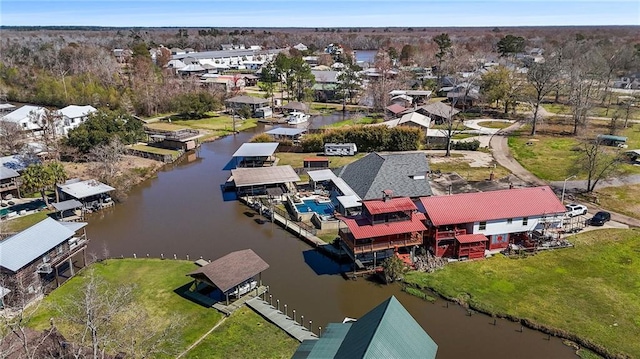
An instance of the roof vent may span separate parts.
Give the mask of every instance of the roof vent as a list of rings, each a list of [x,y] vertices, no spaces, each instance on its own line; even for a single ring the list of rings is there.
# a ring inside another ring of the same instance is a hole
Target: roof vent
[[[383,195],[383,201],[385,201],[385,202],[393,197],[393,191],[389,189],[382,191]]]

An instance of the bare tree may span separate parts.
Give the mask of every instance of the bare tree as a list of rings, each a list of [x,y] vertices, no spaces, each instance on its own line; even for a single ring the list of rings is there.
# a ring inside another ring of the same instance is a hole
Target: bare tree
[[[126,149],[123,143],[119,139],[118,137],[113,137],[109,143],[96,146],[91,150],[89,155],[92,160],[96,162],[98,176],[102,179],[113,179],[117,173],[118,165],[125,153]]]
[[[583,142],[579,157],[577,163],[578,169],[587,173],[587,183],[586,192],[593,192],[597,184],[602,180],[608,178],[616,173],[622,161],[622,156],[619,150],[611,151],[605,150],[600,140],[596,138],[595,140],[587,141]]]
[[[5,121],[0,121],[0,152],[4,155],[9,155],[19,153],[25,144],[26,136],[23,130],[16,123]]]
[[[533,113],[531,134],[533,137],[536,133],[538,120],[538,115],[539,109],[544,98],[555,89],[557,89],[559,78],[559,70],[557,61],[553,58],[549,58],[543,63],[534,63],[529,69],[527,73],[527,79],[529,84],[528,99],[533,108]]]

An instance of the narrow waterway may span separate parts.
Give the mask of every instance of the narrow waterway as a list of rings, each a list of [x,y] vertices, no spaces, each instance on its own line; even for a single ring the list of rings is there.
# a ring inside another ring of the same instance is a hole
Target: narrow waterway
[[[478,314],[470,316],[461,308],[441,301],[431,304],[401,292],[400,287],[395,285],[378,285],[361,278],[355,281],[342,279],[337,264],[313,251],[304,243],[271,223],[259,224],[250,215],[250,210],[235,201],[224,201],[220,187],[231,173],[223,170],[233,152],[262,128],[204,144],[198,153],[176,165],[159,172],[157,177],[141,184],[130,193],[128,201],[106,211],[92,215],[89,219],[88,234],[91,239],[89,250],[99,256],[106,255],[131,257],[135,253],[139,256],[161,257],[198,258],[215,259],[235,250],[251,248],[271,266],[263,275],[263,280],[270,288],[275,300],[280,299],[281,307],[287,303],[289,315],[295,308],[297,318],[304,316],[306,325],[311,319],[314,331],[330,322],[340,322],[346,316],[357,318],[391,295],[395,295],[439,345],[438,358],[575,358],[572,350],[553,337],[548,341],[546,335],[526,329],[520,333],[520,325],[499,319],[494,327],[492,318]]]

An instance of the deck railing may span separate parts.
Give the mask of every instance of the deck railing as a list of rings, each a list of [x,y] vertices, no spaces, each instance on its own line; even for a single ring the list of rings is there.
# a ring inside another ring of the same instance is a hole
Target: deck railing
[[[355,254],[372,252],[384,250],[389,249],[394,249],[397,247],[406,247],[416,245],[422,245],[423,241],[422,236],[418,233],[414,233],[409,237],[404,239],[398,240],[390,240],[382,242],[375,242],[363,244],[355,244],[352,236],[348,235],[340,236],[347,245]],[[340,231],[342,232],[342,228]]]

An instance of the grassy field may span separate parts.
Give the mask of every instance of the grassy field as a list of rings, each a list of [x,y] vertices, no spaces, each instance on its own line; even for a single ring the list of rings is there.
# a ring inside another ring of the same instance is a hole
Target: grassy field
[[[370,124],[384,121],[384,117],[377,115],[373,115],[371,116],[366,116],[335,122],[331,124],[323,126],[323,128],[336,128],[349,126],[360,125]]]
[[[597,190],[597,198],[602,206],[616,212],[632,217],[640,219],[640,196],[638,196],[640,189],[640,184],[631,185],[616,187],[610,187]]]
[[[471,167],[467,161],[462,158],[451,158],[446,162],[436,162],[430,161],[430,168],[433,172],[439,170],[444,173],[456,172],[459,175],[468,181],[479,181],[488,179],[492,170],[496,179],[504,177],[511,173],[505,168],[501,166],[496,166],[496,168],[476,167]]]
[[[260,316],[247,307],[243,307],[230,316],[225,322],[188,353],[184,358],[189,359],[240,358],[290,358],[300,343],[275,326],[268,323]]]
[[[483,126],[481,127],[500,129],[508,127],[512,125],[513,124],[509,122],[495,121],[483,121],[478,123],[478,125]]]
[[[609,110],[607,114],[606,107],[600,106],[593,107],[590,112],[589,116],[598,117],[611,117],[617,111],[621,120],[624,120],[626,113],[626,108],[623,106],[615,105],[611,105]],[[572,112],[571,106],[563,104],[549,103],[541,105],[548,111],[557,114],[561,114],[570,115]],[[634,107],[632,107],[629,112],[629,119],[636,120],[640,120],[640,111]]]
[[[207,113],[208,117],[196,120],[187,120],[173,119],[171,123],[165,122],[156,122],[144,125],[148,128],[169,131],[173,131],[187,128],[201,130],[205,133],[203,140],[211,139],[229,134],[233,132],[233,121],[232,117],[224,114],[216,113]],[[250,119],[240,120],[236,119],[236,130],[241,131],[258,126],[257,125],[257,119]]]
[[[299,153],[279,152],[281,153],[276,153],[276,157],[279,158],[278,165],[290,165],[295,168],[299,168],[303,167],[303,158],[315,157],[318,155],[315,153]],[[329,156],[330,161],[329,164],[330,168],[337,168],[345,165],[355,161],[365,156],[368,153],[359,153],[354,156]]]
[[[530,126],[524,126],[521,130],[509,137],[508,141],[512,154],[521,165],[543,180],[557,181],[562,180],[577,173],[579,179],[586,179],[586,174],[581,169],[576,167],[576,161],[579,156],[580,140],[571,135],[572,127],[568,119],[551,119],[542,124],[537,135],[533,137],[529,136]],[[627,137],[629,148],[640,148],[640,125],[634,124],[633,126],[620,131],[619,135]],[[593,138],[598,134],[608,133],[607,121],[591,121],[585,137]],[[623,175],[640,173],[640,167],[629,164],[623,164],[620,169]],[[610,150],[617,150],[612,147],[604,147]]]
[[[98,276],[115,285],[136,283],[136,302],[161,325],[166,325],[175,315],[182,319],[180,326],[173,336],[178,340],[175,349],[181,352],[212,328],[222,318],[222,314],[211,308],[206,308],[178,295],[173,291],[188,284],[190,280],[185,274],[197,268],[192,262],[176,260],[144,259],[117,259],[94,264],[93,268]],[[293,339],[287,340],[286,335],[260,317],[249,314],[245,312],[216,330],[213,335],[213,339],[207,339],[209,349],[202,349],[206,356],[200,357],[236,357],[241,345],[253,348],[270,348],[265,357],[289,357],[296,346]],[[79,288],[87,272],[83,271],[46,297],[31,322],[31,326],[40,329],[49,327],[49,318],[57,316],[56,306]],[[63,335],[68,328],[61,328]],[[235,352],[224,352],[231,349]],[[239,357],[250,357],[244,354]],[[239,352],[249,354],[249,351]],[[189,356],[195,359],[199,356]],[[270,341],[277,341],[277,345]],[[216,342],[215,347],[210,344]]]
[[[5,231],[8,232],[19,232],[47,218],[50,211],[46,210],[38,212],[32,214],[18,217],[7,221],[2,221],[6,224]]]
[[[545,252],[522,259],[509,259],[500,255],[486,260],[448,264],[443,270],[430,274],[413,272],[406,275],[406,281],[423,288],[431,288],[447,297],[460,299],[483,311],[529,319],[542,325],[575,334],[605,348],[613,353],[625,353],[634,357],[640,357],[640,268],[640,230],[598,230],[584,233],[570,238],[576,248]]]
[[[175,158],[179,155],[179,151],[160,148],[141,144],[135,144],[137,145],[132,145],[131,148],[140,151],[145,152],[162,155],[169,155]]]

